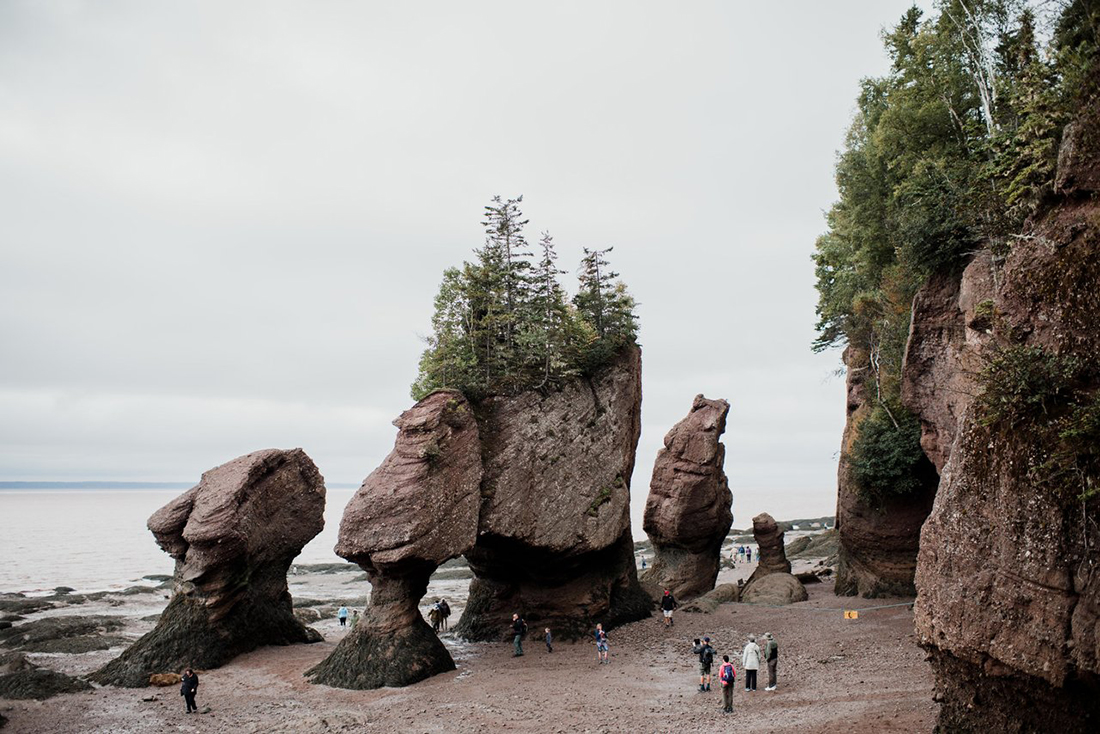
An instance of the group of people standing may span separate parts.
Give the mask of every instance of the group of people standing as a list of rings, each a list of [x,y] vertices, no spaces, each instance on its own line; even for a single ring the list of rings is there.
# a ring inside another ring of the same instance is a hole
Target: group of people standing
[[[768,673],[768,684],[765,691],[775,691],[777,687],[777,673],[778,645],[771,632],[764,634],[764,649],[757,644],[755,635],[750,634],[741,654],[741,662],[744,673],[745,691],[752,692],[757,691],[757,676],[762,664],[766,666]],[[699,692],[711,691],[711,670],[716,653],[708,636],[701,640],[697,638],[693,641],[692,653],[698,656],[700,676]],[[723,695],[723,711],[730,714],[733,710],[733,694],[736,683],[736,670],[728,655],[722,655],[722,663],[719,667],[719,679]]]
[[[739,562],[748,563],[752,562],[753,551],[751,546],[741,545],[731,551],[731,561],[735,564]]]

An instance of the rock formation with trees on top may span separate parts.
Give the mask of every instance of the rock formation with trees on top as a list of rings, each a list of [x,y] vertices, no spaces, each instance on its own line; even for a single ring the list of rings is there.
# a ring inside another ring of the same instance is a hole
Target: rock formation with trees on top
[[[569,304],[558,279],[552,238],[543,235],[540,260],[532,262],[523,233],[520,199],[497,199],[486,210],[486,241],[474,264],[446,271],[437,301],[432,330],[412,394],[420,401],[397,421],[400,432],[393,452],[364,483],[344,514],[337,553],[364,567],[374,587],[367,615],[327,659],[310,671],[313,681],[352,689],[408,684],[454,667],[453,660],[420,616],[417,605],[436,566],[464,554],[474,575],[465,609],[454,631],[472,640],[498,640],[510,634],[511,614],[520,612],[531,626],[550,626],[559,638],[580,637],[600,621],[607,627],[649,616],[653,604],[637,581],[629,514],[629,487],[640,430],[641,365],[632,300],[605,261],[608,250],[585,250],[578,293]],[[427,505],[447,497],[439,508]]]
[[[669,430],[655,460],[645,510],[643,527],[652,542],[654,553],[652,566],[643,574],[643,581],[671,591],[677,599],[686,600],[705,594],[713,589],[719,570],[721,546],[732,524],[732,497],[724,470],[725,448],[720,439],[725,430],[729,404],[724,400],[710,400],[698,394],[687,416]]]
[[[829,216],[829,231],[817,242],[820,346],[846,345],[850,413],[844,436],[837,518],[840,544],[837,592],[871,596],[917,590],[916,629],[935,670],[940,729],[947,731],[1095,731],[1100,724],[1100,584],[1096,573],[1100,515],[1100,258],[1100,7],[1086,0],[1072,0],[1038,16],[1023,4],[949,2],[927,21],[915,7],[884,37],[894,63],[888,76],[864,81],[855,122],[836,170],[841,197]]]
[[[284,450],[270,449],[247,454],[204,473],[199,484],[157,511],[147,522],[159,545],[175,559],[175,593],[152,630],[92,676],[97,682],[133,687],[148,685],[150,674],[178,671],[188,666],[200,669],[217,668],[237,656],[261,646],[321,641],[321,636],[294,618],[286,571],[305,545],[322,530],[326,493],[323,478],[315,465],[301,449]]]

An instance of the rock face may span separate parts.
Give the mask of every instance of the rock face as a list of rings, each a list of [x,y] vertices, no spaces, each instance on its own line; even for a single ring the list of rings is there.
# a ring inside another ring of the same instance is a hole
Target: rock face
[[[957,272],[945,271],[934,274],[914,299],[910,331],[903,365],[901,390],[903,403],[920,419],[922,428],[921,447],[940,473],[949,458],[961,418],[977,391],[976,378],[982,367],[981,349],[990,341],[993,327],[994,264],[992,254],[983,249],[967,264],[960,277]]]
[[[864,499],[849,475],[848,457],[862,421],[870,415],[875,397],[873,384],[869,384],[869,359],[866,352],[850,347],[843,353],[847,371],[847,420],[844,431],[838,473],[838,498],[836,526],[839,542],[835,593],[839,595],[859,595],[870,598],[893,595],[910,596],[915,594],[914,579],[921,526],[931,509],[938,480],[931,469],[922,489],[905,496],[891,496],[880,506],[873,506]]]
[[[644,575],[644,581],[672,591],[677,598],[686,600],[713,590],[719,569],[721,545],[732,524],[732,497],[724,470],[725,447],[719,440],[725,429],[729,405],[725,400],[709,400],[699,394],[694,399],[690,413],[667,433],[655,460],[649,494],[646,502],[643,527],[654,547],[653,565]]]
[[[372,586],[370,604],[364,616],[327,659],[307,673],[315,682],[356,689],[407,685],[455,667],[451,656],[418,611],[418,604],[426,591],[430,576],[439,565],[473,548],[477,529],[482,471],[479,430],[470,405],[460,393],[437,390],[394,421],[399,430],[393,451],[365,481],[348,505],[343,516],[336,553],[365,569]]]
[[[653,603],[637,583],[629,516],[629,487],[640,429],[641,351],[632,346],[591,377],[575,379],[554,392],[529,391],[513,397],[491,397],[476,407],[481,439],[484,471],[476,545],[466,555],[475,576],[466,607],[456,629],[459,634],[472,640],[498,640],[507,636],[513,612],[521,613],[532,627],[550,626],[563,638],[585,634],[599,621],[608,627],[649,616]]]
[[[1094,477],[1086,455],[1075,453],[1081,484],[1068,492],[1052,484],[1050,444],[1042,438],[1042,422],[1035,428],[992,422],[979,404],[971,404],[963,413],[957,440],[946,463],[936,503],[923,529],[917,576],[916,628],[930,654],[942,703],[940,728],[946,731],[1095,731],[1100,729],[1100,581],[1097,537],[1100,515],[1097,498],[1082,500],[1078,495]],[[994,335],[999,350],[1016,350],[1036,361],[1036,355],[1072,355],[1078,366],[1070,389],[1096,403],[1100,386],[1100,207],[1095,196],[1100,180],[1096,141],[1100,118],[1095,109],[1067,129],[1059,158],[1058,185],[1063,192],[1012,248],[994,297]],[[1043,422],[1066,416],[1066,392],[1057,392],[1043,405]],[[1035,385],[1024,368],[1026,387],[1017,398],[1024,402],[1059,380],[1055,375]]]
[[[176,560],[175,582],[176,592],[153,629],[92,677],[99,682],[134,687],[147,685],[151,674],[179,670],[185,667],[216,668],[238,655],[264,645],[317,641],[321,637],[295,620],[286,579],[287,569],[306,543],[322,530],[326,487],[315,465],[301,449],[281,450],[270,449],[251,453],[205,472],[199,484],[156,512],[147,523],[160,546]]]
[[[756,603],[782,605],[806,600],[808,596],[804,586],[791,572],[792,566],[785,554],[784,535],[775,520],[767,513],[763,513],[753,518],[753,534],[758,546],[758,565],[743,589],[741,600],[747,603]]]

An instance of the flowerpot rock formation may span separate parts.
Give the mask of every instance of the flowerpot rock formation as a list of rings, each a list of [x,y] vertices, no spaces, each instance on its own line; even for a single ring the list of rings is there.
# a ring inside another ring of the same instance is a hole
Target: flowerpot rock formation
[[[362,485],[344,510],[336,553],[365,569],[372,587],[369,605],[361,621],[347,634],[330,656],[307,673],[314,682],[354,689],[404,686],[456,667],[450,655],[420,613],[417,605],[427,590],[429,578],[440,564],[469,550],[474,545],[479,510],[482,469],[478,427],[469,402],[458,392],[438,391],[424,398],[394,421],[399,430],[393,451]]]
[[[284,450],[268,449],[247,454],[204,473],[199,484],[157,511],[147,522],[159,545],[175,559],[175,593],[153,629],[91,677],[98,682],[133,687],[148,685],[150,674],[177,671],[189,666],[202,669],[217,668],[237,656],[261,646],[320,641],[320,635],[295,620],[286,575],[292,560],[322,528],[326,486],[316,466],[301,449]]]
[[[326,660],[308,672],[314,682],[355,689],[406,685],[455,667],[452,658],[421,617],[417,605],[436,566],[464,554],[475,576],[456,634],[472,640],[498,640],[510,635],[512,613],[519,612],[533,628],[549,625],[561,639],[584,634],[599,621],[607,627],[648,616],[653,605],[636,580],[629,515],[629,484],[640,427],[640,350],[632,347],[592,376],[574,379],[555,389],[491,397],[473,405],[456,392],[435,391],[398,419],[400,432],[393,452],[365,482],[345,511],[336,552],[364,568],[374,586],[366,616]]]
[[[667,433],[655,461],[645,509],[643,528],[651,540],[654,550],[653,565],[643,574],[643,581],[663,589],[670,589],[675,597],[684,600],[705,594],[713,589],[719,570],[721,546],[732,524],[732,497],[724,470],[725,448],[720,439],[725,429],[729,405],[725,400],[710,400],[697,394],[688,414]]]

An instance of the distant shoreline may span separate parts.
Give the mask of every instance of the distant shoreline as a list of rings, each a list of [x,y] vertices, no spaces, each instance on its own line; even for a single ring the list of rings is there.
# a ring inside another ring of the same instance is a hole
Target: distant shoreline
[[[114,490],[127,489],[145,490],[154,489],[174,490],[179,489],[188,489],[194,486],[199,482],[146,482],[124,481],[0,481],[0,490],[29,489],[110,489]],[[349,483],[329,483],[325,485],[329,489],[356,489],[360,485]]]

